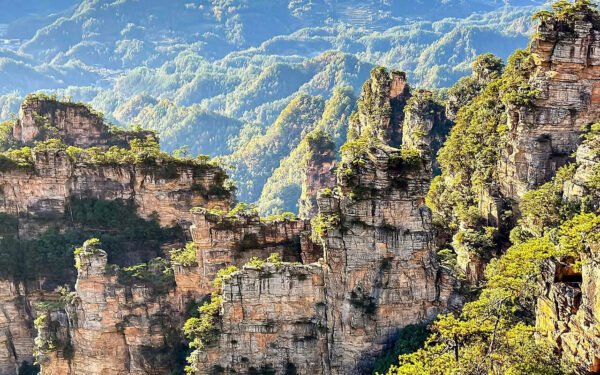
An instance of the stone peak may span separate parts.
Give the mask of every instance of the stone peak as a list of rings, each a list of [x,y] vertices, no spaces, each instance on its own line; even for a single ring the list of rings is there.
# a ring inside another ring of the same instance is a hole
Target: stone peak
[[[128,147],[128,142],[133,139],[157,138],[152,131],[128,131],[112,129],[105,123],[103,115],[88,105],[83,103],[58,100],[53,96],[42,94],[31,94],[26,97],[21,105],[18,118],[13,127],[13,137],[18,143],[29,144],[54,138],[58,138],[64,143],[68,145],[87,148],[95,146],[105,148],[112,146]]]

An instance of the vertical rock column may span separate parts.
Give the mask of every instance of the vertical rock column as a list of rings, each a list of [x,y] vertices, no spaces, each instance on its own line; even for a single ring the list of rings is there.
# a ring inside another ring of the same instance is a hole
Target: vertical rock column
[[[539,95],[530,106],[515,106],[508,108],[508,130],[507,148],[502,152],[499,168],[499,179],[502,195],[518,199],[527,191],[537,187],[551,179],[558,168],[566,164],[581,141],[580,136],[585,127],[600,120],[600,32],[585,14],[577,14],[577,19],[572,25],[553,19],[541,23],[536,39],[531,43],[531,53],[535,58],[537,69],[531,76],[529,83],[539,91]]]
[[[364,373],[368,370],[376,356],[393,344],[399,330],[407,325],[428,322],[447,307],[453,290],[453,284],[450,278],[440,270],[435,260],[430,212],[424,204],[424,197],[428,189],[431,173],[429,161],[419,158],[414,165],[406,165],[400,150],[382,147],[369,150],[369,157],[338,182],[345,196],[320,197],[319,204],[322,219],[329,225],[323,238],[326,265],[325,276],[330,370],[332,374]]]

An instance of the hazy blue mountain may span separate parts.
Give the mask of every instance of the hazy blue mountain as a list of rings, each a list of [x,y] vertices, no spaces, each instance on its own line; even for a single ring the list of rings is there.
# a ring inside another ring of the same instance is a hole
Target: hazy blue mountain
[[[273,172],[315,124],[303,121],[299,130],[282,111],[297,113],[293,100],[302,94],[326,102],[337,87],[350,88],[356,95],[372,67],[379,65],[406,71],[413,86],[447,88],[470,71],[469,63],[479,54],[490,51],[505,59],[515,48],[526,46],[531,14],[544,2],[535,0],[360,0],[119,0],[49,1],[41,0],[20,2],[0,1],[3,45],[0,49],[0,117],[4,119],[16,110],[21,97],[31,91],[44,91],[88,102],[104,112],[108,120],[123,126],[135,124],[157,131],[167,152],[187,144],[191,152],[222,156],[235,168],[232,173],[240,186],[240,199],[254,201],[260,198],[264,183],[271,180],[269,190],[274,192]],[[273,126],[296,131],[291,144],[265,153],[262,146],[253,148],[247,145],[260,145],[274,133]],[[312,110],[303,119],[319,119],[314,106],[302,106]],[[277,208],[265,203],[260,204],[273,212]]]

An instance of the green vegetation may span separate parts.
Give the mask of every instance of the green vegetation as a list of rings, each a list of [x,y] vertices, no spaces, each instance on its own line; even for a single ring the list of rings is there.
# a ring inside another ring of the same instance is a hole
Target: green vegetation
[[[278,213],[285,210],[299,212],[298,202],[301,196],[303,178],[307,159],[313,155],[316,150],[322,151],[331,148],[334,153],[345,140],[349,118],[356,105],[356,101],[352,88],[348,87],[335,88],[333,94],[326,104],[321,117],[313,130],[306,134],[295,149],[284,159],[265,183],[258,204],[259,211],[263,214],[268,214]]]
[[[165,151],[171,152],[187,144],[191,155],[225,156],[237,170],[233,175],[240,188],[239,199],[254,202],[260,199],[259,209],[263,215],[295,210],[300,192],[294,161],[282,165],[288,159],[298,160],[292,154],[305,132],[295,140],[289,150],[266,150],[272,153],[247,168],[243,154],[254,152],[246,146],[252,143],[260,144],[296,97],[304,95],[333,99],[341,88],[357,93],[374,66],[394,67],[406,72],[415,87],[447,87],[470,70],[469,63],[480,53],[491,50],[503,57],[515,47],[525,44],[530,14],[534,8],[517,5],[506,10],[490,0],[475,0],[476,4],[427,0],[414,7],[392,2],[370,1],[358,10],[323,2],[307,4],[303,1],[280,1],[266,6],[264,2],[222,1],[200,6],[170,7],[156,0],[148,0],[152,3],[136,14],[128,5],[128,1],[113,3],[109,9],[123,16],[117,19],[89,4],[66,11],[60,19],[51,17],[31,23],[18,22],[9,26],[6,39],[23,41],[23,48],[3,56],[0,69],[3,85],[0,91],[0,120],[8,120],[10,112],[16,112],[25,93],[45,90],[48,99],[72,98],[73,102],[86,102],[106,114],[106,119],[124,127],[140,124],[159,135]],[[339,146],[346,132],[326,129]],[[347,122],[342,115],[329,116],[326,108],[322,117]],[[140,26],[139,19],[153,19],[148,25]],[[442,14],[459,18],[439,19]],[[365,12],[364,16],[355,17],[354,12]],[[174,28],[171,19],[180,20]],[[369,24],[362,23],[368,19],[377,20]],[[265,17],[273,22],[256,21]]]
[[[537,336],[534,328],[536,304],[541,292],[543,264],[552,259],[570,265],[575,272],[580,272],[583,265],[590,261],[590,251],[600,244],[600,216],[596,213],[597,206],[587,204],[596,198],[586,195],[579,201],[564,200],[563,189],[565,182],[573,178],[575,166],[569,165],[559,170],[552,181],[526,194],[520,204],[521,219],[511,233],[512,246],[500,257],[491,260],[485,271],[486,283],[478,297],[473,301],[466,304],[459,315],[450,314],[440,316],[431,328],[432,332],[423,348],[409,354],[400,355],[399,364],[389,368],[388,375],[405,374],[496,373],[509,374],[572,374],[572,363],[561,362],[553,353],[549,343]],[[493,228],[485,228],[482,234],[471,229],[457,233],[454,239],[476,251],[487,253],[494,247]],[[439,256],[453,263],[453,251],[441,250]],[[584,142],[597,142],[593,125]]]
[[[385,374],[392,364],[397,364],[398,356],[412,353],[422,347],[426,340],[429,333],[425,325],[409,325],[399,330],[393,346],[393,347],[381,357],[377,359],[373,367],[372,375],[379,374]]]
[[[462,259],[456,259],[455,251],[461,248],[489,259],[491,255],[500,255],[490,261],[485,271],[485,283],[475,298],[466,304],[460,313],[440,315],[431,327],[431,334],[423,347],[411,353],[400,355],[398,364],[390,366],[387,375],[412,374],[572,374],[573,364],[560,359],[547,341],[537,334],[535,326],[536,305],[546,278],[555,276],[541,273],[549,260],[561,261],[577,272],[590,260],[590,250],[600,245],[600,220],[597,214],[597,199],[593,174],[591,179],[577,182],[585,188],[581,200],[565,199],[564,183],[574,179],[576,165],[567,165],[559,170],[553,180],[525,194],[515,211],[520,217],[510,234],[512,245],[502,255],[499,236],[495,228],[486,227],[477,208],[481,192],[498,185],[498,154],[504,145],[506,128],[506,108],[511,106],[528,107],[539,92],[531,86],[529,77],[535,73],[536,57],[527,50],[519,50],[510,59],[501,75],[493,77],[478,94],[475,80],[458,82],[457,92],[470,90],[476,95],[470,103],[458,103],[455,127],[440,154],[443,174],[433,181],[427,200],[441,229],[453,236],[452,249],[439,250],[438,256],[445,265],[453,266]],[[572,22],[573,13],[590,4],[584,1],[572,3],[561,1],[553,5],[553,13],[538,15],[545,22]],[[583,146],[595,158],[597,151],[597,126],[593,125],[584,137]],[[503,225],[510,226],[512,217],[502,217]],[[583,14],[594,14],[592,21],[598,13],[585,8]]]
[[[540,291],[539,286],[542,263],[551,258],[566,261],[575,259],[575,269],[580,268],[580,262],[584,262],[586,251],[600,244],[600,217],[592,213],[576,215],[556,226],[547,229],[552,235],[535,236],[524,242],[514,245],[500,258],[492,260],[486,270],[487,283],[477,300],[465,305],[461,314],[457,316],[451,314],[440,316],[431,328],[433,332],[424,348],[410,354],[400,356],[400,365],[391,367],[388,374],[421,374],[478,373],[482,371],[491,373],[568,374],[570,364],[557,362],[546,342],[536,339],[533,325],[536,300]]]
[[[159,257],[151,260],[147,263],[143,263],[128,267],[120,268],[118,272],[119,283],[126,285],[132,285],[139,283],[150,287],[155,293],[160,294],[166,293],[175,286],[175,282],[173,270],[170,263],[166,260]]]
[[[197,264],[196,253],[196,245],[192,242],[188,242],[184,248],[178,249],[174,249],[170,251],[170,259],[172,263],[177,264],[188,267],[193,266]]]
[[[255,137],[236,152],[224,159],[226,163],[233,166],[231,173],[232,177],[238,181],[243,181],[238,187],[241,196],[250,198],[245,200],[253,201],[257,199],[267,179],[279,165],[279,160],[289,155],[292,150],[297,147],[303,137],[314,128],[322,116],[325,104],[322,98],[306,95],[298,95],[288,104],[265,134]]]
[[[326,235],[327,231],[335,227],[340,224],[340,220],[339,216],[335,215],[325,215],[321,213],[312,218],[311,221],[312,238],[317,242]]]
[[[471,65],[472,69],[472,74],[458,80],[447,92],[446,111],[449,118],[454,120],[460,109],[468,104],[477,96],[481,93],[482,89],[501,75],[504,68],[502,60],[490,53],[486,53],[477,57]]]
[[[518,50],[510,59],[502,74],[497,71],[501,65],[489,55],[486,59],[493,61],[492,68],[487,76],[494,79],[467,105],[463,105],[456,116],[456,122],[446,142],[439,152],[438,159],[443,173],[434,179],[426,200],[434,215],[434,219],[441,231],[449,237],[460,227],[479,231],[485,223],[478,213],[478,204],[482,192],[499,184],[497,166],[507,124],[506,113],[507,106],[528,106],[538,92],[529,85],[529,76],[534,73],[534,59],[528,51]]]
[[[555,358],[547,343],[536,340],[534,327],[531,326],[537,290],[536,282],[539,277],[542,262],[550,257],[562,257],[566,252],[545,238],[528,240],[528,242],[511,247],[504,256],[491,262],[486,271],[487,284],[478,299],[465,305],[460,315],[449,314],[440,316],[432,326],[432,334],[424,347],[413,353],[399,356],[399,366],[391,366],[388,375],[402,374],[496,373],[509,374],[567,374],[568,372]]]
[[[78,246],[89,238],[98,238],[104,245],[111,263],[127,263],[129,252],[139,250],[157,255],[161,254],[161,245],[183,237],[180,227],[162,228],[156,220],[145,220],[137,215],[136,208],[131,202],[118,200],[106,201],[88,198],[80,199],[71,197],[63,221],[57,220],[56,225],[45,231],[34,239],[26,240],[19,238],[19,218],[9,215],[0,215],[2,238],[0,242],[0,273],[5,277],[12,277],[18,280],[36,280],[43,277],[47,286],[68,284],[74,281],[75,273],[73,266],[73,253]],[[65,230],[58,229],[66,226]]]
[[[569,31],[573,31],[575,22],[578,18],[578,14],[584,13],[593,24],[596,31],[600,26],[600,16],[592,10],[595,9],[595,3],[590,0],[575,0],[574,2],[563,0],[553,2],[551,10],[542,10],[535,13],[532,17],[533,21],[540,21],[541,23],[554,22],[560,22],[563,26],[569,26]]]
[[[266,217],[261,217],[261,221],[267,222],[282,221],[292,221],[297,219],[297,217],[294,213],[290,212],[285,212],[280,214],[274,215],[270,215]]]
[[[256,257],[252,257],[243,267],[248,267],[260,270],[263,270],[265,264],[272,264],[278,268],[283,264],[281,256],[277,253],[272,253],[268,258],[264,260],[260,260],[260,259]]]
[[[185,323],[183,329],[184,336],[190,341],[189,345],[194,351],[187,357],[188,365],[185,370],[188,375],[194,374],[196,370],[194,366],[195,362],[196,353],[212,343],[218,338],[219,330],[219,315],[222,303],[222,298],[221,293],[223,281],[228,279],[236,272],[240,270],[234,266],[230,266],[223,269],[219,270],[213,282],[213,290],[215,290],[211,295],[209,302],[205,302],[202,306],[198,308],[198,317],[191,317]]]

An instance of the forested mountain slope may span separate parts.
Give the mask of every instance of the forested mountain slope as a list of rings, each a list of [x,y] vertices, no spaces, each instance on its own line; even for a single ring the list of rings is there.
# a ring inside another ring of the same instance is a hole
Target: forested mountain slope
[[[380,65],[405,71],[416,86],[447,88],[470,70],[469,64],[479,54],[490,51],[505,59],[514,48],[525,46],[532,13],[543,1],[451,0],[422,0],[410,5],[404,2],[326,0],[310,1],[179,0],[166,2],[157,0],[87,0],[81,2],[25,3],[13,18],[7,18],[2,34],[6,47],[0,50],[0,118],[7,119],[17,108],[24,94],[38,90],[91,103],[117,125],[130,127],[136,124],[158,132],[165,150],[170,152],[185,145],[192,154],[229,155],[234,160],[245,155],[243,145],[263,137],[298,95],[320,96],[327,102],[336,87],[350,87],[356,96],[372,67]],[[233,171],[243,200],[258,201],[265,181],[291,150],[264,156],[273,159],[266,169],[255,172]],[[273,211],[294,210],[289,204],[271,207]]]

